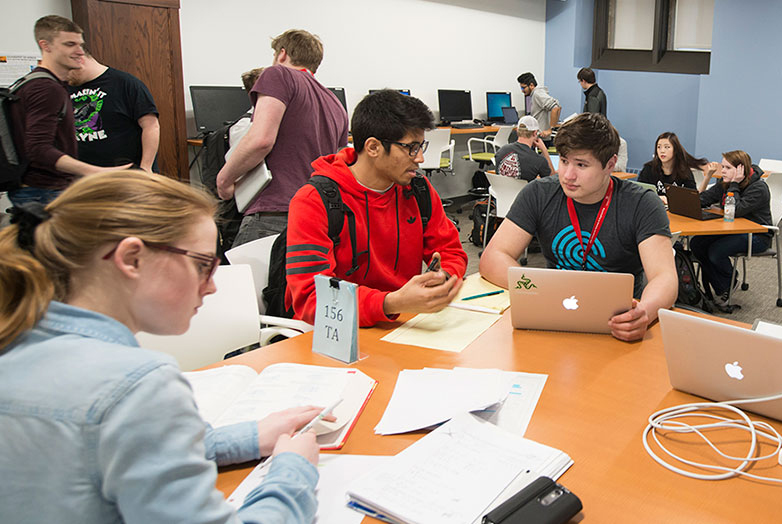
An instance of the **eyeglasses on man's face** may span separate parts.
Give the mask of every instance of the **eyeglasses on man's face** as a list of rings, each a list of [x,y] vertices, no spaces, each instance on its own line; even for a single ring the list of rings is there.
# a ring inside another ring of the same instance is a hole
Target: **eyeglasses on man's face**
[[[428,147],[429,142],[425,140],[421,142],[414,142],[406,143],[382,139],[380,141],[384,143],[394,144],[407,149],[410,157],[416,157],[420,152],[424,154]]]
[[[220,263],[220,258],[212,255],[195,252],[182,249],[162,243],[147,242],[142,240],[145,246],[150,248],[168,252],[170,253],[183,255],[191,258],[197,261],[196,267],[199,275],[203,282],[207,282],[211,279]],[[117,249],[116,245],[109,253],[101,258],[108,261]]]

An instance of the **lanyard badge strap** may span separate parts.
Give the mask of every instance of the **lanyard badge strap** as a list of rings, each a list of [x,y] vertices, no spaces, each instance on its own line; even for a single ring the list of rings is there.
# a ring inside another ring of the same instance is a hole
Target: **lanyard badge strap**
[[[612,178],[610,178],[608,187],[605,195],[603,199],[592,229],[586,248],[582,238],[580,226],[573,201],[570,197],[567,197],[567,205],[569,217],[574,230],[576,234],[583,253],[583,259],[581,265],[581,270],[586,270],[586,265],[588,257],[595,239],[601,228],[612,198],[613,188],[614,183]]]

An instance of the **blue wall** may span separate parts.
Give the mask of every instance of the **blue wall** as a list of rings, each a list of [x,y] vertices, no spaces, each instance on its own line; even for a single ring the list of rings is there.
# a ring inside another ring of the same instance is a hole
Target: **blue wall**
[[[715,14],[710,75],[691,75],[602,70],[596,71],[597,80],[608,96],[608,117],[628,142],[629,158],[628,167],[638,169],[652,157],[655,137],[664,131],[674,131],[690,153],[718,161],[721,152],[731,149],[745,149],[756,162],[762,157],[782,158],[782,98],[778,94],[782,81],[782,70],[778,56],[782,51],[782,33],[778,30],[782,19],[782,3],[754,0],[739,1],[715,0]],[[576,80],[578,68],[589,65],[591,54],[593,0],[547,0],[545,83],[563,106],[563,117],[583,108],[583,94]]]

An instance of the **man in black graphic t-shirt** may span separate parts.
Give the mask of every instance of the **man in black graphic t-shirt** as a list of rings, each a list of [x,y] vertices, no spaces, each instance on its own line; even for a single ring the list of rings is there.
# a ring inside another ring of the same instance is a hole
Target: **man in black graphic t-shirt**
[[[141,81],[132,75],[101,64],[85,51],[83,68],[71,72],[69,76],[70,86],[69,91],[73,107],[79,160],[102,166],[115,166],[132,163],[147,171],[156,171],[156,157],[160,134],[157,109],[149,90]]]

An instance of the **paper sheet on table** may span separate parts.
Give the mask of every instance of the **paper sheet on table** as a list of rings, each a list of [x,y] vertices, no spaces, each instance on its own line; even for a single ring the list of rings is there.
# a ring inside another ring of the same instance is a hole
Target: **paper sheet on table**
[[[313,524],[359,524],[365,516],[353,510],[346,506],[347,499],[346,495],[347,487],[352,481],[368,472],[386,466],[393,456],[342,455],[320,454],[318,469],[320,477],[316,489],[318,504],[317,514]],[[269,469],[261,467],[265,463],[261,463],[253,470],[227,499],[228,503],[237,509],[241,506],[247,495],[261,483]]]
[[[514,378],[502,370],[461,368],[457,370],[427,368],[419,370],[407,369],[400,372],[391,398],[381,419],[375,428],[375,433],[385,435],[403,433],[429,427],[444,422],[461,413],[483,410],[490,406],[498,406],[508,395]]]
[[[502,403],[474,413],[473,414],[496,425],[501,428],[518,435],[524,436],[547,379],[547,374],[502,371],[511,384],[508,394]],[[458,370],[463,368],[454,368]]]
[[[388,342],[417,346],[445,351],[460,352],[481,334],[494,324],[501,316],[497,314],[483,313],[447,307],[438,313],[417,315],[381,339]]]
[[[479,273],[475,273],[466,277],[459,292],[454,301],[458,303],[464,298],[484,293],[496,291],[502,291],[502,293],[486,297],[482,297],[466,301],[464,301],[465,304],[489,308],[497,311],[501,313],[510,306],[509,292],[498,286],[497,286],[482,278]]]
[[[348,495],[354,500],[402,522],[423,522],[430,524],[468,523],[478,519],[503,491],[522,473],[531,470],[545,474],[566,469],[564,465],[572,463],[571,459],[563,452],[503,431],[492,424],[480,421],[467,413],[455,417],[398,454],[387,466],[377,469],[358,479],[348,487]]]

